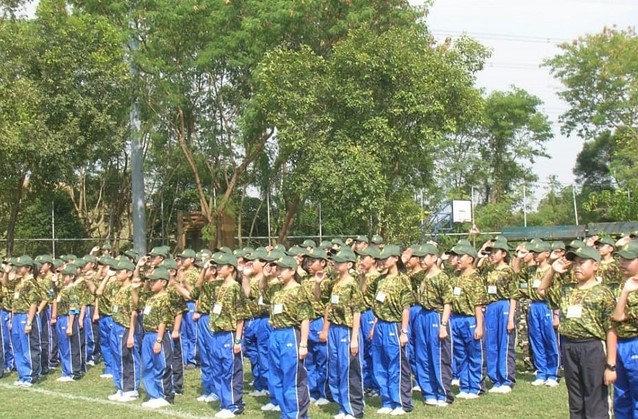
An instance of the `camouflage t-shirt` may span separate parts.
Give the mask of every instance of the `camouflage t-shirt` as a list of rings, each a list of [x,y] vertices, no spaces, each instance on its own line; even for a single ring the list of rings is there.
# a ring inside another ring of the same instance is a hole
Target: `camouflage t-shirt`
[[[112,309],[115,296],[121,287],[122,285],[121,281],[116,278],[115,276],[111,276],[108,280],[103,290],[102,295],[97,297],[98,301],[98,308],[101,315],[111,316],[113,314]]]
[[[171,305],[171,296],[165,292],[160,292],[162,293],[155,294],[146,300],[143,311],[143,327],[145,331],[157,331],[161,323],[163,323],[167,329],[172,325],[174,317]]]
[[[330,280],[327,273],[323,281],[319,285],[320,293],[320,297],[318,300],[314,294],[314,289],[316,282],[313,276],[301,281],[301,285],[302,289],[305,294],[307,299],[311,304],[314,313],[312,314],[311,319],[315,319],[324,315],[326,304],[329,302],[330,296],[329,288]]]
[[[597,273],[598,279],[599,277],[603,284],[607,285],[615,296],[618,296],[620,291],[621,291],[620,286],[623,282],[624,277],[620,269],[619,263],[614,259],[610,261],[601,261],[599,269]]]
[[[197,307],[197,312],[204,314],[209,314],[212,309],[212,302],[214,298],[217,288],[224,282],[216,279],[212,281],[204,282],[200,288],[193,289],[190,293],[191,299],[197,301],[196,309]]]
[[[250,290],[249,297],[247,301],[247,309],[251,316],[252,317],[265,317],[269,315],[269,306],[264,301],[259,289],[260,279],[259,277],[254,277],[250,279]]]
[[[613,295],[606,285],[597,284],[590,288],[583,290],[579,289],[575,284],[564,284],[561,289],[560,302],[561,319],[559,329],[561,335],[571,339],[587,339],[594,338],[605,341],[607,332],[611,325],[610,319],[615,306],[615,300]]]
[[[212,308],[210,312],[210,328],[212,332],[223,331],[231,332],[236,330],[238,321],[250,318],[250,314],[247,309],[245,295],[241,287],[237,282],[219,286],[214,296]]]
[[[452,279],[452,313],[470,316],[475,316],[475,307],[487,304],[487,294],[484,284],[484,280],[478,272],[475,271],[468,275],[462,275]]]
[[[15,313],[27,313],[33,304],[37,305],[42,301],[46,299],[41,289],[32,275],[29,275],[21,280],[19,284],[15,288],[13,297],[12,308]]]
[[[306,295],[301,286],[295,286],[288,288],[283,288],[281,284],[277,281],[271,281],[266,292],[265,300],[270,304],[270,318],[269,323],[274,328],[300,327],[302,321],[311,319],[314,315],[314,311]]]
[[[433,310],[442,313],[445,304],[451,304],[452,300],[452,288],[450,278],[444,271],[440,271],[439,273],[431,277],[425,276],[419,286],[417,299],[419,304],[424,308],[428,310]]]
[[[125,327],[129,327],[130,325],[132,312],[138,310],[133,304],[131,292],[131,285],[121,286],[113,299],[112,312],[113,321]]]
[[[552,288],[560,290],[560,286],[561,282],[559,276],[555,276],[553,283],[550,289],[546,290],[546,297],[540,296],[538,293],[538,288],[540,287],[543,277],[551,267],[549,266],[543,267],[545,268],[537,267],[532,270],[527,272],[528,274],[526,279],[527,285],[527,292],[529,296],[532,301],[546,301],[550,297],[550,293]]]
[[[365,274],[364,282],[365,286],[365,289],[363,293],[364,302],[367,309],[372,309],[374,302],[375,297],[374,292],[370,293],[370,284],[376,284],[376,280],[380,275],[377,271]]]
[[[619,338],[633,338],[638,337],[638,291],[629,293],[627,299],[627,304],[625,310],[626,318],[623,322],[611,321],[612,325],[616,328],[617,334]]]
[[[82,275],[76,280],[74,284],[79,300],[81,304],[86,306],[90,305],[94,305],[95,301],[95,296],[91,292],[87,285],[86,280]]]
[[[330,299],[327,305],[328,314],[328,318],[331,323],[338,325],[344,325],[353,328],[353,318],[355,313],[360,313],[366,310],[359,284],[355,279],[351,277],[342,282],[340,281],[332,281],[329,287],[330,295]]]
[[[413,293],[414,297],[415,305],[418,301],[419,291],[423,281],[426,275],[426,271],[422,270],[418,272],[413,274],[410,274],[409,277],[411,285],[411,289]]]
[[[490,268],[486,269],[484,274],[485,282],[485,287],[487,292],[488,304],[497,301],[502,300],[519,299],[518,286],[518,282],[515,274],[511,267],[506,266],[499,268]]]
[[[385,275],[379,276],[375,282],[368,287],[368,291],[374,292],[373,310],[376,317],[380,320],[388,322],[399,322],[402,320],[403,310],[408,309],[415,302],[413,293],[411,287],[410,279],[404,274],[399,274],[392,277]]]
[[[6,287],[4,284],[2,287],[2,298],[1,305],[2,309],[8,312],[12,311],[12,306],[14,297],[15,289],[20,282],[22,278],[17,277],[12,280],[8,280]]]
[[[41,289],[42,294],[50,305],[55,299],[56,295],[58,291],[56,286],[53,281],[53,274],[49,271],[44,277],[38,278],[38,285]]]
[[[199,279],[200,273],[196,268],[191,268],[189,269],[182,272],[184,272],[183,277],[183,282],[187,284],[192,288],[194,288],[196,283]]]
[[[72,284],[61,289],[56,298],[57,312],[57,316],[65,316],[69,315],[70,310],[74,314],[79,314],[81,306],[76,292],[76,289]]]
[[[171,310],[171,314],[173,318],[179,314],[184,313],[188,311],[188,307],[185,300],[183,298],[174,288],[168,288],[166,291],[169,296],[171,304],[170,308]]]

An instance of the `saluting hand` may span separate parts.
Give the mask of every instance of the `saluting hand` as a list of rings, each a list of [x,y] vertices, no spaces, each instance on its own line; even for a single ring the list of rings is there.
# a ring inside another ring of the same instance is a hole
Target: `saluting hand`
[[[627,279],[624,285],[623,290],[625,292],[629,293],[638,290],[638,278],[634,277]]]
[[[553,263],[552,264],[552,269],[556,272],[561,274],[567,272],[568,268],[571,266],[572,262],[568,261],[565,257],[558,259]]]

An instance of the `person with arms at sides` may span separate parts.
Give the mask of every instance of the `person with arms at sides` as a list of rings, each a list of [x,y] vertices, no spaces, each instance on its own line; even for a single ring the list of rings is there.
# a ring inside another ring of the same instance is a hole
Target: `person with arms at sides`
[[[56,380],[62,382],[70,382],[80,379],[84,374],[82,367],[81,356],[82,358],[79,328],[77,319],[80,312],[80,305],[76,290],[73,285],[77,275],[77,269],[75,265],[68,265],[62,270],[61,274],[63,281],[63,286],[53,303],[51,323],[55,326],[58,337],[58,343],[62,372],[62,376]]]

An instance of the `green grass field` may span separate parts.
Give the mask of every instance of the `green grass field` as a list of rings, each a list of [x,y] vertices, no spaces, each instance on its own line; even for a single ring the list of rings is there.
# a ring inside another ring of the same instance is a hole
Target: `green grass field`
[[[58,383],[59,370],[54,370],[38,384],[29,389],[13,387],[12,383],[17,379],[16,373],[9,374],[0,380],[2,399],[0,406],[0,418],[33,418],[80,417],[110,418],[141,417],[147,418],[178,417],[190,418],[212,417],[218,409],[218,403],[204,404],[195,400],[200,394],[200,370],[186,371],[184,395],[177,397],[174,405],[160,411],[141,408],[142,400],[126,404],[110,402],[105,398],[114,392],[112,381],[100,378],[101,366],[92,368],[81,381],[68,383]],[[422,418],[518,418],[532,416],[536,418],[564,418],[568,416],[566,391],[564,381],[558,388],[531,387],[532,375],[519,372],[517,385],[512,393],[505,395],[487,394],[476,400],[457,400],[450,406],[443,408],[424,406],[420,393],[414,392],[413,403],[416,409],[408,416]],[[267,402],[265,398],[244,397],[247,407],[244,417],[279,418],[279,413],[262,413],[258,408]],[[339,412],[337,407],[333,404],[322,407],[311,406],[310,417],[328,419]],[[375,414],[380,405],[378,398],[366,399],[366,417],[373,418],[390,417]],[[249,383],[252,375],[246,372],[246,394],[251,390]],[[144,399],[143,389],[140,396]]]

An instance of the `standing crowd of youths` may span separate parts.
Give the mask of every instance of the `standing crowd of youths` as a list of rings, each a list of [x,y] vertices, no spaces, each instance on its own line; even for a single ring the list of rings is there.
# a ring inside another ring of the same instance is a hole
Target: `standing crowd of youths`
[[[156,409],[170,405],[183,390],[185,369],[201,368],[201,402],[220,402],[216,418],[230,418],[244,413],[244,355],[249,360],[254,381],[249,395],[266,399],[261,410],[281,412],[281,418],[306,418],[311,403],[320,406],[335,402],[340,409],[336,419],[363,418],[366,397],[380,397],[379,414],[404,415],[413,410],[412,392],[419,390],[426,405],[445,408],[456,399],[477,399],[485,392],[507,394],[516,386],[516,338],[536,376],[532,386],[557,387],[563,368],[572,419],[610,417],[609,388],[613,385],[613,410],[617,418],[638,418],[638,281],[638,242],[633,235],[616,240],[595,237],[567,244],[536,239],[513,246],[500,235],[477,250],[465,239],[443,254],[433,242],[405,247],[383,243],[380,236],[316,243],[311,240],[291,247],[204,250],[198,253],[187,248],[173,259],[167,247],[156,247],[143,257],[130,250],[114,259],[110,246],[96,247],[85,257],[22,256],[3,261],[0,300],[0,374],[17,370],[16,386],[29,387],[54,368],[61,368],[60,383],[80,380],[90,365],[103,364],[103,378],[113,380],[115,390],[107,399],[123,403],[139,399],[141,383],[148,398],[142,406]]]

